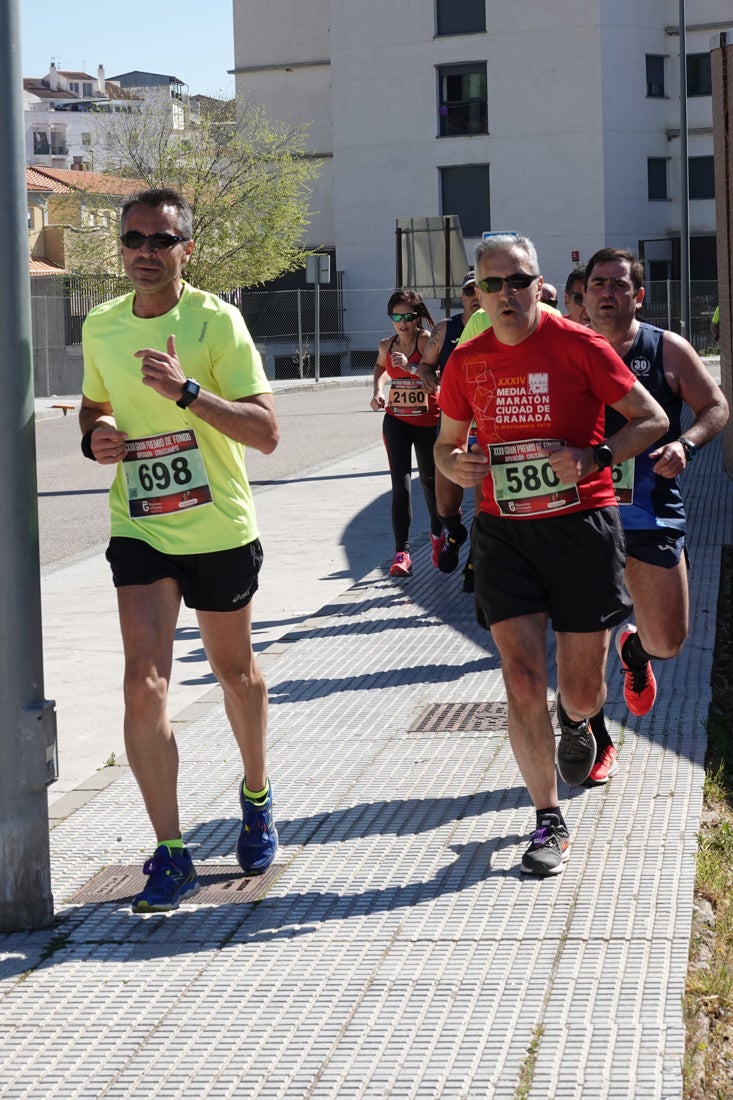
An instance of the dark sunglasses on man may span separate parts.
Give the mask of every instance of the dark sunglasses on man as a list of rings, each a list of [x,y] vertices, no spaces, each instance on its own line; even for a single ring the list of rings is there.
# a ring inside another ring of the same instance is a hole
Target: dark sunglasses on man
[[[129,231],[120,235],[120,241],[124,247],[133,250],[140,249],[146,241],[155,250],[167,250],[179,243],[186,243],[188,239],[180,236],[164,232],[159,232],[148,235],[135,231]]]
[[[518,273],[505,278],[499,277],[488,277],[483,279],[477,280],[477,285],[484,293],[495,294],[501,291],[505,283],[513,290],[526,290],[533,282],[539,278],[538,274],[531,275],[531,274]]]

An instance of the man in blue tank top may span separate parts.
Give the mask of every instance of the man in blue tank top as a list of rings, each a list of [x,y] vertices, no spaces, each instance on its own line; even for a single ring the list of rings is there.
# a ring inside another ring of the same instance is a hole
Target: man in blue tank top
[[[428,393],[436,393],[439,388],[441,374],[469,319],[479,309],[479,301],[476,291],[476,282],[473,270],[469,270],[462,281],[462,312],[442,320],[435,325],[423,353],[418,369],[419,373]],[[444,525],[443,545],[436,556],[436,564],[443,573],[451,573],[457,568],[459,561],[459,550],[468,537],[467,528],[461,523],[461,509],[463,498],[463,488],[449,481],[436,467],[436,499],[438,511]],[[464,591],[468,589],[464,577]]]
[[[656,697],[656,683],[650,660],[672,658],[680,651],[688,632],[689,607],[684,505],[678,478],[699,449],[717,435],[728,419],[727,400],[691,345],[678,335],[638,320],[645,296],[643,265],[632,251],[606,247],[593,255],[586,266],[585,305],[593,329],[605,337],[638,379],[663,407],[669,418],[669,430],[645,452],[613,468],[614,482],[627,544],[626,585],[634,605],[636,623],[620,627],[615,641],[624,672],[624,697],[630,711],[638,717],[650,712]],[[600,711],[591,721],[598,748],[596,762],[587,782],[590,786],[605,783],[617,770],[616,752]],[[606,435],[612,435],[619,427],[618,413],[607,408]],[[683,433],[680,414],[687,404],[694,419]]]

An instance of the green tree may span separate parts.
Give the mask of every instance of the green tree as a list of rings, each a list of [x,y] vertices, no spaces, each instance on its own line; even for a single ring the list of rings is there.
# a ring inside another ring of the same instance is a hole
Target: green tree
[[[184,194],[193,209],[195,249],[186,274],[192,284],[216,293],[236,288],[257,285],[305,265],[304,233],[308,223],[308,203],[311,182],[316,178],[320,167],[307,150],[307,127],[301,123],[287,124],[268,120],[263,108],[239,97],[232,100],[204,100],[196,114],[186,109],[184,129],[173,129],[170,98],[161,96],[147,103],[142,111],[101,118],[96,129],[109,159],[108,172],[142,181],[144,187],[172,187]]]

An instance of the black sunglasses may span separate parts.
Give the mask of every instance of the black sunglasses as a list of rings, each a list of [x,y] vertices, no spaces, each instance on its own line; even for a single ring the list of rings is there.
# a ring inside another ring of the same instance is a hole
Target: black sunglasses
[[[163,232],[146,235],[136,231],[128,231],[120,236],[120,241],[124,247],[135,250],[141,248],[146,241],[155,251],[160,250],[169,249],[179,243],[185,243],[189,239],[183,237]]]
[[[476,293],[476,284],[471,284],[463,288],[462,293],[465,296],[473,297]]]
[[[505,283],[512,289],[517,290],[525,290],[539,277],[538,273],[534,275],[518,273],[505,278],[499,277],[490,277],[477,280],[478,287],[485,293],[497,293],[501,291]]]
[[[418,318],[418,314],[414,312],[400,313],[389,313],[390,320],[396,323],[403,322],[412,322]]]
[[[572,292],[567,295],[576,306],[582,306],[584,299],[582,293],[578,293]]]

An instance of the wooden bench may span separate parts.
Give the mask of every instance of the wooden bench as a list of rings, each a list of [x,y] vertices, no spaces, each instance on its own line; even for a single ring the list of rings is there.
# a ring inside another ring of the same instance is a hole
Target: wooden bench
[[[52,405],[51,407],[55,409],[59,409],[63,410],[63,415],[66,416],[69,411],[75,411],[77,406],[73,403],[59,402]]]

